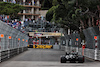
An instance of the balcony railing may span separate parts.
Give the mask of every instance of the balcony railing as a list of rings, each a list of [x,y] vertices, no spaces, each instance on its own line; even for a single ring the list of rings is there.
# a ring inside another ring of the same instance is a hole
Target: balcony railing
[[[37,6],[41,7],[41,4],[35,4],[33,5],[31,1],[30,3],[24,2],[18,2],[14,1],[16,2],[11,1],[7,1],[7,2],[12,3],[23,5],[28,5],[33,6]]]
[[[32,13],[31,11],[25,11],[25,13],[34,14],[41,14],[38,12]],[[18,12],[21,13],[23,13],[23,11]]]
[[[36,4],[32,5],[31,1],[30,3],[24,2],[26,3],[22,2],[18,2],[15,4],[25,5],[36,6],[41,6],[41,4]]]

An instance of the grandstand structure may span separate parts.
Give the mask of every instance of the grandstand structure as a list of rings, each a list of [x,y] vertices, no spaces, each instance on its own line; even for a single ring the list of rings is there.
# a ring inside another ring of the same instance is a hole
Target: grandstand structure
[[[52,45],[54,48],[54,45],[58,45],[59,47],[60,43],[60,37],[65,35],[63,34],[61,29],[58,25],[57,27],[57,24],[50,22],[49,22],[44,19],[42,21],[42,18],[39,18],[38,21],[37,21],[33,23],[30,22],[29,25],[29,33],[28,31],[29,37],[29,42],[28,40],[29,47],[33,47],[35,45],[41,45],[39,46],[43,45],[41,46],[46,45]]]
[[[41,12],[41,14],[40,16],[39,10],[41,7],[40,0],[0,0],[0,1],[4,2],[8,2],[22,5],[23,6],[26,8],[25,10],[21,11],[18,13],[21,17],[21,20],[24,20],[22,21],[17,22],[15,20],[13,24],[11,21],[12,27],[13,27],[17,29],[18,28],[19,30],[19,27],[21,31],[25,33],[25,32],[27,33],[29,37],[28,44],[31,45],[60,45],[60,37],[63,36],[60,28],[58,24],[56,24],[53,22],[46,21],[45,16],[45,15],[47,11],[43,12],[45,11]],[[19,23],[21,24],[17,27],[16,27],[18,22],[19,25]]]

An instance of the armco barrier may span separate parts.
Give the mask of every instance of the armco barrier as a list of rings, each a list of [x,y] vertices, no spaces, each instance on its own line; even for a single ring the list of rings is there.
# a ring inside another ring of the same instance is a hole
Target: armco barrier
[[[84,56],[95,60],[95,50],[93,49],[85,48],[84,51]],[[75,52],[77,48],[75,47],[70,48],[72,47],[67,47],[66,45],[65,50],[65,52],[70,52],[71,50],[75,50]],[[82,48],[78,48],[78,53],[79,55],[83,55],[82,52]],[[100,60],[100,50],[98,50],[98,56],[97,54],[98,58],[97,56],[98,60]]]
[[[98,50],[98,60],[100,60],[100,50]]]
[[[27,50],[27,49],[28,41],[27,43],[28,39],[28,36],[25,34],[13,28],[1,21],[0,22],[0,62],[1,62],[16,55],[23,52]]]
[[[94,49],[88,49],[87,47],[84,51],[84,55],[89,58],[95,59],[94,57],[95,53],[94,55]]]

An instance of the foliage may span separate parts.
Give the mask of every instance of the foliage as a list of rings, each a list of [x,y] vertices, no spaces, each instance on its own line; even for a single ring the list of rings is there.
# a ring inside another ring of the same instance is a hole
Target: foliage
[[[42,7],[42,9],[48,9],[52,7],[52,0],[43,0]]]
[[[53,0],[52,3],[53,6],[55,6],[59,4],[60,3],[56,0]]]
[[[81,40],[85,40],[85,36],[83,32],[80,32],[80,36]]]
[[[18,13],[18,12],[23,10],[25,8],[23,6],[16,4],[5,2],[0,2],[0,14],[9,15],[12,17],[15,17]]]
[[[54,9],[48,9],[51,10],[47,12],[46,20],[47,19],[49,21],[53,21],[60,24],[64,27],[65,25],[65,27],[69,27],[73,29],[74,30],[78,30],[79,32],[79,28],[80,26],[83,30],[84,29],[88,27],[95,26],[96,24],[95,19],[96,21],[99,17],[100,19],[100,11],[99,11],[97,6],[100,6],[100,1],[98,0],[53,0],[54,3],[52,4],[56,7],[55,11]],[[49,15],[52,14],[52,16]]]
[[[53,7],[49,9],[46,15],[46,19],[49,21],[51,21],[51,20],[53,17],[54,11],[56,8],[56,6],[53,6]]]

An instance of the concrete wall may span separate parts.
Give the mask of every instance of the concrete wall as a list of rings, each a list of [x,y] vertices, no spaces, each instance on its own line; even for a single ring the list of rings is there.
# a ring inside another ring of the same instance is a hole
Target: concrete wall
[[[39,11],[41,16],[46,17],[46,12],[47,14],[48,10],[41,10]]]

